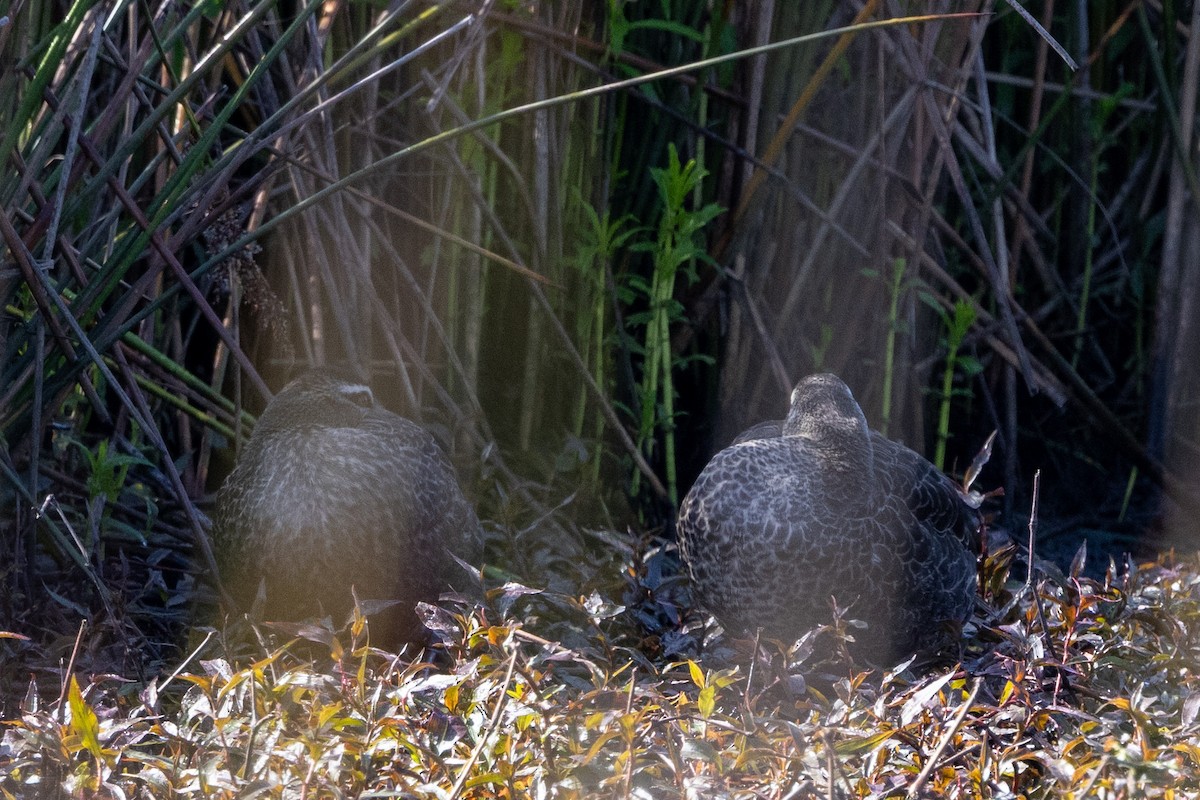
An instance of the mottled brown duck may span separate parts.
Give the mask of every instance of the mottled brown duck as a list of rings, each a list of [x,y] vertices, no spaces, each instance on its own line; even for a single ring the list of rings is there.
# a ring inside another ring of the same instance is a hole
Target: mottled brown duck
[[[261,582],[265,587],[264,619],[294,621],[328,613],[339,626],[353,607],[352,588],[360,601],[398,601],[395,606],[371,619],[372,642],[393,645],[425,638],[413,609],[418,601],[434,602],[452,586],[470,585],[470,577],[453,556],[477,566],[482,546],[478,519],[460,489],[453,467],[431,435],[416,424],[378,405],[368,386],[333,371],[315,370],[293,380],[268,403],[234,468],[217,495],[213,538],[223,579],[234,598],[247,610],[254,601]]]
[[[860,652],[877,660],[936,650],[954,642],[974,605],[981,516],[964,498],[957,485],[917,453],[871,430],[846,384],[832,374],[818,374],[803,379],[794,389],[786,421],[756,425],[711,459],[680,506],[677,528],[681,550],[698,601],[735,634],[763,631],[766,636],[792,640],[831,618],[831,597],[853,618],[867,622],[867,631],[854,631]]]

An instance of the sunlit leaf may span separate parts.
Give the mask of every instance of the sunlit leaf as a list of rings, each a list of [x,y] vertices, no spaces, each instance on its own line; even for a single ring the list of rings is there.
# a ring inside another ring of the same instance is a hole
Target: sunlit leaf
[[[80,690],[76,676],[72,674],[69,681],[68,692],[68,703],[71,713],[70,729],[79,739],[81,746],[89,752],[93,757],[98,758],[102,756],[103,749],[99,740],[100,727],[97,715],[88,703],[84,699]]]

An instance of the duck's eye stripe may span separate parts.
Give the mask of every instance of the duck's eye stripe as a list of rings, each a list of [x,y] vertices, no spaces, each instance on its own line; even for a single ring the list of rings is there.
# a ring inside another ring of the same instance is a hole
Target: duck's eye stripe
[[[339,387],[339,392],[358,405],[366,406],[370,406],[374,404],[373,394],[369,387],[359,384],[348,384]]]

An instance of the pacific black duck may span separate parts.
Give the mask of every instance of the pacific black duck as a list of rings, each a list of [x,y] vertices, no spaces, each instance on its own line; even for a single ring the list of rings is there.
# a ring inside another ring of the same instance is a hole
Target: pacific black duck
[[[794,639],[818,624],[831,621],[831,596],[854,618],[868,622],[868,631],[855,633],[860,649],[877,659],[936,649],[953,641],[974,606],[981,514],[965,501],[956,484],[918,454],[868,428],[865,417],[845,383],[830,373],[805,377],[793,390],[788,417],[782,422],[756,425],[711,459],[682,503],[677,526],[680,547],[698,599],[733,633],[763,630],[767,636]]]
[[[360,600],[400,601],[395,607],[372,620],[372,641],[391,645],[425,638],[412,609],[417,601],[433,602],[452,584],[462,585],[469,577],[452,556],[477,565],[482,549],[478,519],[462,493],[451,465],[431,435],[416,424],[377,405],[369,387],[332,371],[314,370],[292,381],[266,406],[236,465],[217,494],[214,542],[224,581],[236,600],[248,609],[262,581],[267,594],[262,616],[269,620],[300,620],[320,613],[331,614],[339,625],[352,607],[351,586]]]

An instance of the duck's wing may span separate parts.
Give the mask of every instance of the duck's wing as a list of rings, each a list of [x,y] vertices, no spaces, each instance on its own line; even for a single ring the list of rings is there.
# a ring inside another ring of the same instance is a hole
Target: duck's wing
[[[361,427],[391,439],[395,446],[377,454],[378,461],[386,465],[397,495],[411,498],[413,535],[427,539],[429,548],[444,548],[470,562],[479,562],[482,549],[482,531],[473,507],[463,494],[453,465],[432,434],[415,422],[381,408],[374,408],[366,415]]]
[[[886,495],[904,499],[905,506],[925,533],[956,540],[973,553],[979,553],[982,515],[966,502],[958,485],[918,453],[873,431],[872,436],[876,478]]]

